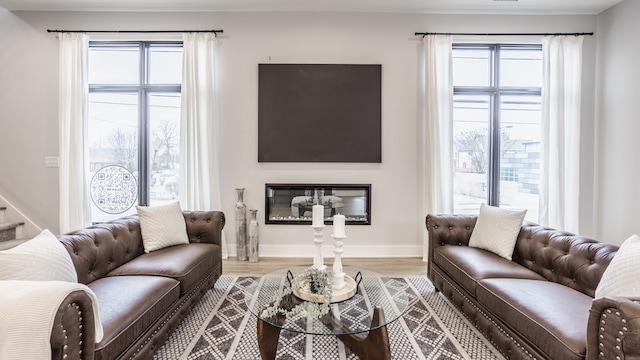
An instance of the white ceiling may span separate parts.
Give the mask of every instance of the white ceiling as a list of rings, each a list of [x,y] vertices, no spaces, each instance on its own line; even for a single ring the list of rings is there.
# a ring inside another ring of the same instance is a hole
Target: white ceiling
[[[623,0],[0,0],[0,6],[12,11],[21,10],[56,11],[226,11],[326,11],[349,12],[390,12],[413,13],[496,14],[597,14]]]

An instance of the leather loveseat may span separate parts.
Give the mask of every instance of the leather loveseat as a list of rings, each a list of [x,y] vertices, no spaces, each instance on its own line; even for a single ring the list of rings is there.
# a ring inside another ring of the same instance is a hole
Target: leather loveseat
[[[221,233],[226,219],[221,211],[183,211],[190,244],[176,245],[148,253],[144,252],[139,221],[136,215],[96,225],[58,237],[70,254],[80,283],[86,284],[95,294],[98,300],[99,312],[104,334],[100,343],[95,343],[95,330],[91,303],[87,293],[82,291],[73,292],[63,301],[55,317],[51,338],[52,359],[96,359],[100,360],[131,359],[149,359],[196,303],[213,285],[222,273]]]
[[[454,215],[428,215],[425,220],[429,238],[428,261],[428,276],[434,284],[480,331],[507,359],[549,359],[560,360],[583,359],[640,359],[640,298],[614,297],[594,298],[595,290],[605,270],[618,250],[618,247],[568,233],[525,222],[521,227],[511,261],[484,250],[467,246],[478,216]]]

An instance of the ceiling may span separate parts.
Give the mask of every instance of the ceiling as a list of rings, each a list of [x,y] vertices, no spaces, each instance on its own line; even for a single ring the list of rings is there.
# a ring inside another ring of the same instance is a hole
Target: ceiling
[[[164,11],[172,12],[183,11],[316,11],[426,13],[477,14],[597,14],[623,0],[0,0],[0,6],[12,11],[24,10],[45,11]]]

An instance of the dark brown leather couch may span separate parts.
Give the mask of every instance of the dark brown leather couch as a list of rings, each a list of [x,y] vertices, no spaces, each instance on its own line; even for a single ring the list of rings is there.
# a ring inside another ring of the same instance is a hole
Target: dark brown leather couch
[[[72,292],[60,306],[54,322],[51,338],[52,359],[91,359],[104,360],[127,359],[151,359],[154,353],[162,344],[196,303],[213,285],[222,273],[221,237],[226,218],[221,211],[183,211],[190,243],[170,247],[144,254],[139,221],[136,215],[96,225],[58,237],[70,254],[77,272],[79,282],[85,284],[96,294],[104,336],[100,343],[95,343],[92,308],[89,297],[83,292]]]
[[[477,216],[455,215],[427,215],[426,226],[429,234],[428,275],[434,284],[480,331],[507,359],[550,359],[559,360],[582,359],[640,359],[640,298],[610,297],[594,299],[595,290],[604,271],[616,253],[618,247],[568,233],[525,222],[520,231],[511,262],[485,250],[468,247],[468,242],[476,222]]]

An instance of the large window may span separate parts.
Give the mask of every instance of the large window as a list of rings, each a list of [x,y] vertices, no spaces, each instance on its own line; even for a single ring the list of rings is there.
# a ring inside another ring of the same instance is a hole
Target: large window
[[[89,157],[89,176],[92,205],[92,222],[99,222],[129,214],[135,213],[135,205],[157,205],[177,198],[178,192],[181,85],[182,69],[182,42],[91,42],[89,48],[89,97],[87,133]]]
[[[538,222],[540,161],[542,45],[470,44],[454,44],[453,54],[454,110],[454,213],[477,213],[480,203],[485,202],[490,205],[518,209],[527,209],[527,219]]]

